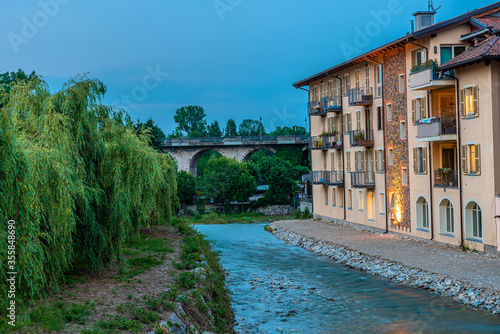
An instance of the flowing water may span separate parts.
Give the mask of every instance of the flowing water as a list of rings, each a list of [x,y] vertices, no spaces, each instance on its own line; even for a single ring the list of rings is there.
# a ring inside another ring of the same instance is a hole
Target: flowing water
[[[389,282],[346,267],[329,259],[314,255],[300,248],[287,245],[264,230],[265,224],[232,224],[228,225],[201,225],[196,227],[213,241],[216,250],[220,251],[222,264],[228,272],[228,284],[237,320],[236,331],[240,333],[452,333],[500,333],[500,318],[478,311],[425,291]]]

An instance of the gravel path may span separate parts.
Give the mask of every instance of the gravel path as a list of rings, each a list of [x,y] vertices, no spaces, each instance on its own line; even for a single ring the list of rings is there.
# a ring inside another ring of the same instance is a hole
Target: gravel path
[[[365,231],[348,225],[343,225],[310,220],[301,220],[299,221],[279,221],[270,225],[274,228],[290,232],[308,238],[345,247],[352,250],[371,256],[377,256],[383,259],[399,263],[428,272],[449,277],[463,282],[467,282],[478,288],[489,289],[500,291],[500,257],[493,255],[471,252],[465,252],[455,247],[428,241]]]

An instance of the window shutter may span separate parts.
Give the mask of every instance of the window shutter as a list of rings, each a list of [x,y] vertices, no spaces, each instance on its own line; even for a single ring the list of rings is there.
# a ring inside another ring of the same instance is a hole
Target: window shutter
[[[418,172],[418,160],[417,158],[418,150],[419,149],[415,148],[413,150],[413,165],[414,173],[417,174]]]
[[[427,174],[427,153],[428,149],[429,148],[425,147],[421,150],[423,150],[422,156],[423,162],[422,160],[423,169],[423,173],[426,174]]]
[[[338,151],[338,171],[341,172],[342,170],[342,151]]]
[[[462,118],[465,118],[466,111],[465,108],[465,89],[461,89],[463,90],[460,90],[460,113]]]
[[[476,156],[475,154],[476,171],[476,175],[480,175],[481,173],[481,167],[480,150],[480,145],[478,144],[479,145],[475,145],[475,150]]]
[[[346,152],[346,166],[347,164],[346,168],[347,172],[351,172],[351,159],[350,152]]]
[[[420,108],[421,106],[420,115],[419,119],[426,118],[427,118],[427,111],[426,113],[427,105],[427,98],[425,97],[420,99],[422,100],[421,101]]]
[[[478,86],[474,86],[476,87],[473,87],[473,108],[474,108],[473,112],[475,117],[478,117],[479,115],[479,99],[478,90],[479,90]]]
[[[355,166],[354,171],[359,171],[358,162],[359,156],[358,158],[359,153],[358,152],[354,152],[355,160]]]
[[[334,171],[335,171],[335,153],[333,152],[330,154],[331,158],[331,170]]]
[[[371,150],[371,164],[372,166],[371,171],[375,171],[377,167],[376,168],[375,161],[375,156],[377,152],[375,150]]]
[[[367,162],[366,155],[366,151],[362,151],[364,152],[360,152],[361,158],[361,170],[359,171],[363,172],[361,171],[365,171],[368,169],[366,168]]]
[[[345,115],[345,119],[343,125],[343,131],[346,135],[347,133],[347,129],[348,119],[348,115]]]
[[[461,163],[462,172],[465,176],[466,175],[468,171],[467,170],[467,149],[466,145],[462,145],[461,160],[462,160]]]
[[[414,126],[416,123],[416,100],[412,100],[412,122]]]
[[[348,114],[348,131],[352,131],[352,114]]]
[[[381,152],[377,150],[376,152],[374,151],[375,158],[374,167],[373,165],[374,170],[378,173],[380,172],[379,163],[379,152]]]

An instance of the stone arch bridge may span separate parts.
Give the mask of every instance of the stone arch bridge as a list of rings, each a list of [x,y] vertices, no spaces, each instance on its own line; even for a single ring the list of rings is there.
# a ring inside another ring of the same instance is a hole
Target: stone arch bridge
[[[254,137],[235,137],[213,138],[170,138],[165,140],[164,147],[164,151],[172,156],[176,161],[179,169],[187,171],[197,177],[197,164],[202,155],[209,151],[215,151],[228,158],[233,158],[239,162],[248,160],[254,152],[263,149],[267,149],[275,153],[275,146],[298,146],[307,149],[310,142],[310,136],[256,136]]]

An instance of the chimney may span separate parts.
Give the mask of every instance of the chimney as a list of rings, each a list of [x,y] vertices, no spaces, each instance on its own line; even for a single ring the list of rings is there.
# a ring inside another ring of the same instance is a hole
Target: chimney
[[[415,31],[418,31],[428,27],[434,24],[434,17],[436,13],[436,11],[419,11],[412,14],[415,18]]]

